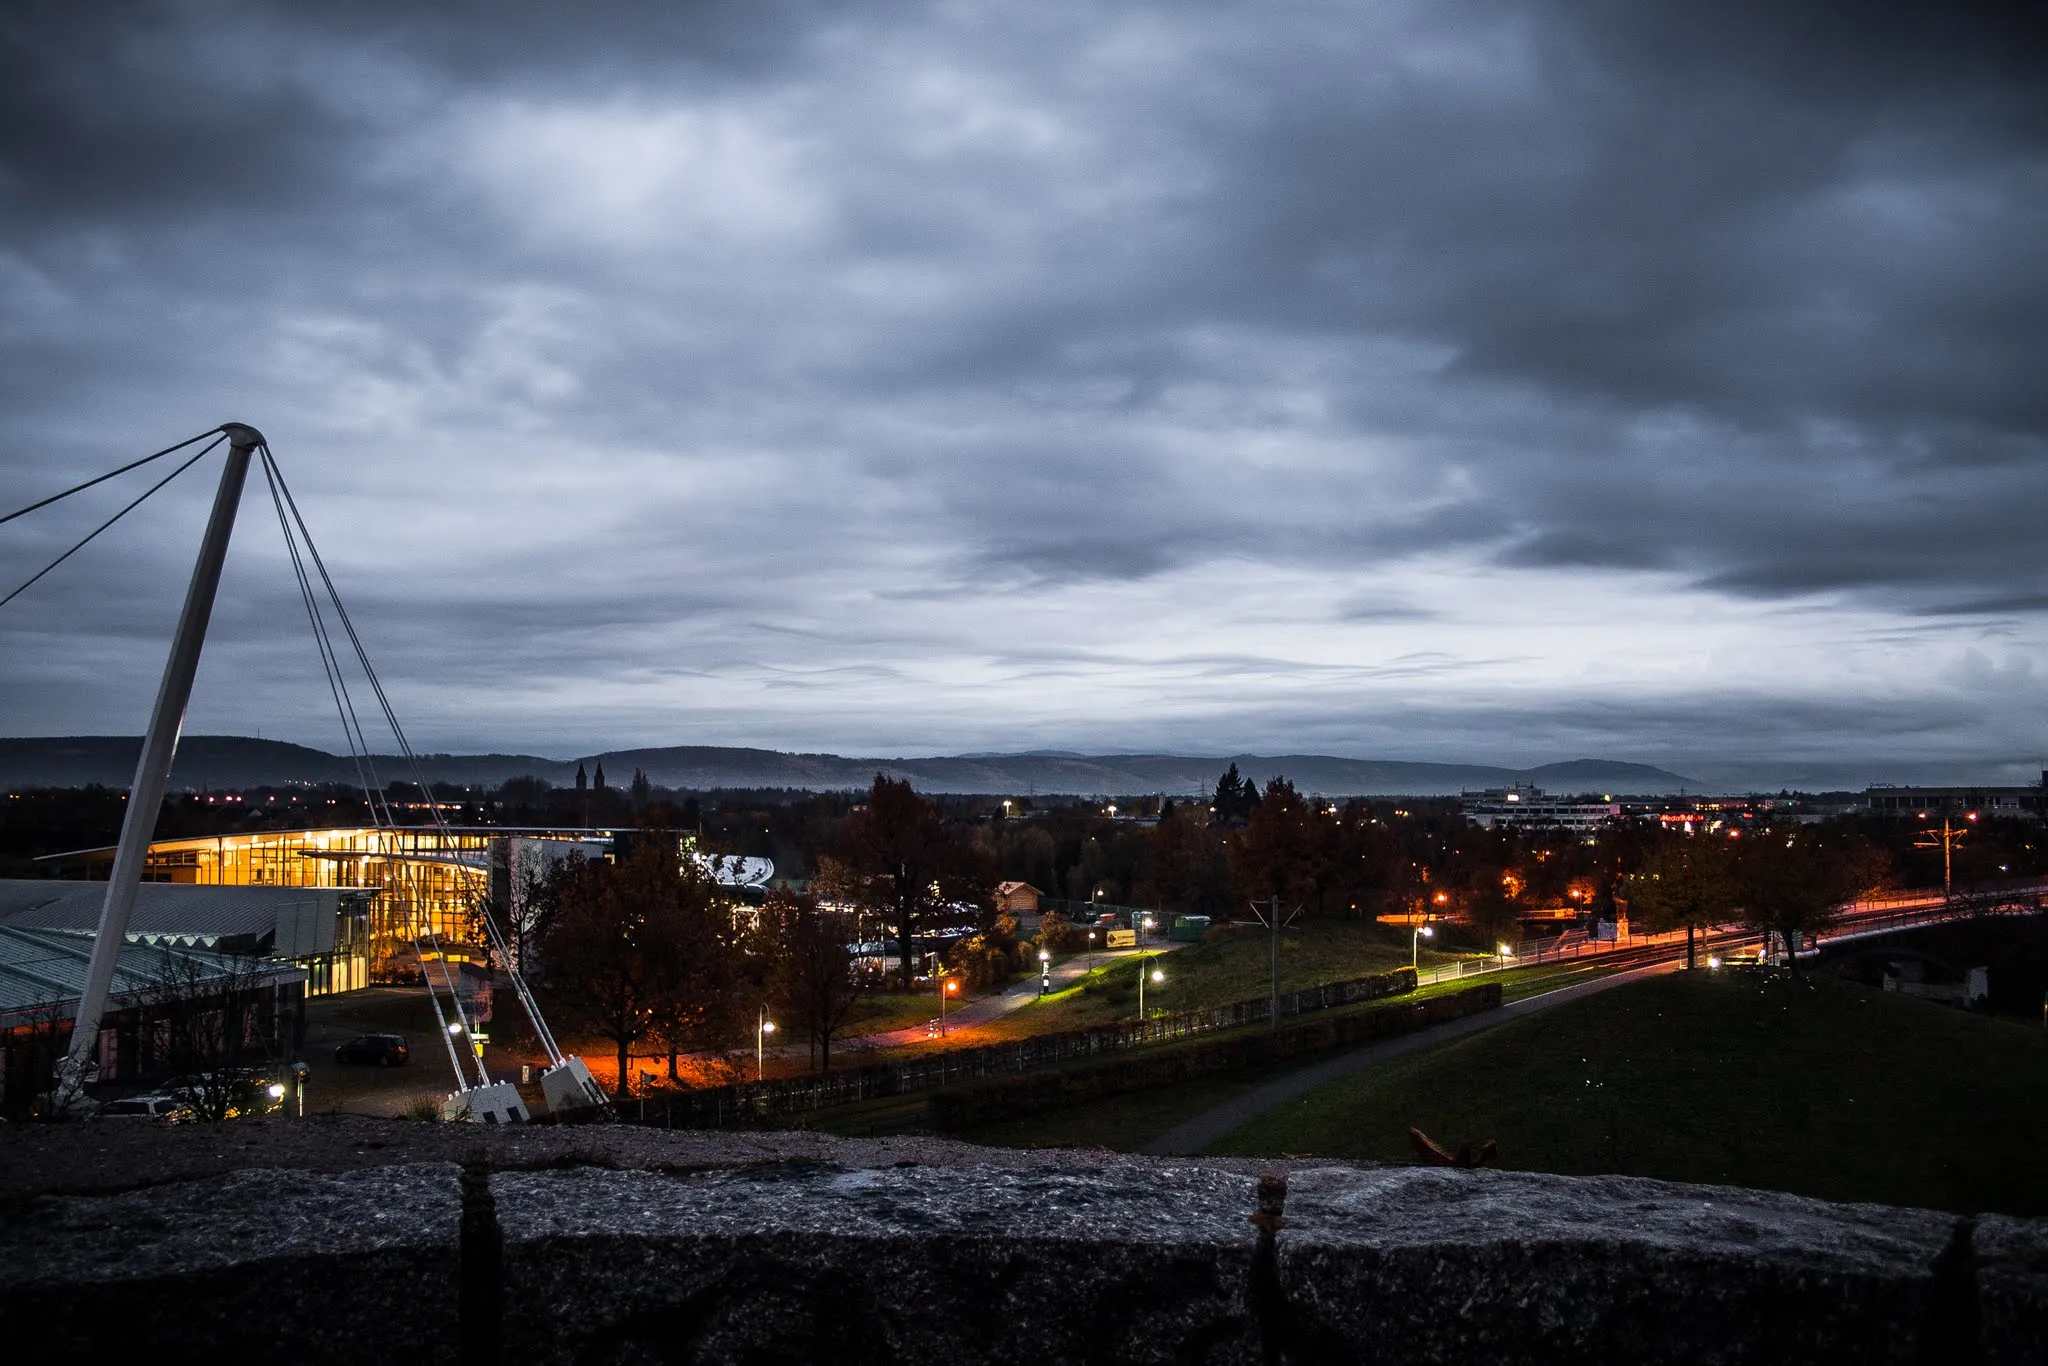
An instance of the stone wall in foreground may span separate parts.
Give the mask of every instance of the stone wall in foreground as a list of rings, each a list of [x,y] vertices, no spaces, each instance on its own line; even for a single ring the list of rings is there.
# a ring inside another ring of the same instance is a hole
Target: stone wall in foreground
[[[771,1162],[662,1171],[576,1166],[492,1170],[482,1162],[397,1164],[338,1172],[266,1168],[109,1194],[33,1195],[12,1201],[0,1226],[0,1338],[11,1361],[185,1359],[294,1361],[1003,1363],[1518,1362],[2048,1363],[2048,1222],[1821,1203],[1777,1194],[1636,1180],[1401,1168],[1313,1168],[1266,1181],[1262,1221],[1260,1178],[1207,1166],[1116,1161],[1099,1170]]]

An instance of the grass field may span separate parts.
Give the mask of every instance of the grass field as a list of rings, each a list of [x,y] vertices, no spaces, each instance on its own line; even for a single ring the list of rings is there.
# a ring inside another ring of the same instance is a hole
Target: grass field
[[[1074,1106],[1057,1113],[1029,1117],[974,1131],[964,1137],[991,1146],[1028,1147],[1099,1147],[1132,1152],[1176,1125],[1275,1078],[1311,1064],[1309,1059],[1292,1059],[1276,1064],[1179,1086],[1141,1091]],[[1595,964],[1564,967],[1552,965],[1427,986],[1404,1000],[1459,990],[1478,981],[1501,981],[1504,1001],[1511,1001],[1605,974],[1611,970]]]
[[[1106,1024],[1136,1018],[1138,972],[1156,968],[1166,980],[1145,985],[1145,1007],[1149,1015],[1257,998],[1270,991],[1271,969],[1269,937],[1262,928],[1237,928],[1153,960],[1128,958],[1096,966],[1078,981],[991,1026],[983,1041]],[[1282,935],[1279,957],[1282,992],[1387,972],[1410,963],[1409,932],[1369,922],[1304,922]],[[1455,961],[1455,957],[1423,951],[1423,967]]]
[[[1699,972],[1656,978],[1569,1004],[1336,1083],[1266,1115],[1211,1150],[1237,1154],[1304,1154],[1406,1162],[1411,1123],[1443,1142],[1496,1138],[1506,1167],[1567,1173],[1620,1173],[1781,1189],[1834,1200],[1860,1200],[1970,1212],[2048,1213],[2048,1177],[2031,1156],[2048,1113],[2048,1032],[1821,977]]]

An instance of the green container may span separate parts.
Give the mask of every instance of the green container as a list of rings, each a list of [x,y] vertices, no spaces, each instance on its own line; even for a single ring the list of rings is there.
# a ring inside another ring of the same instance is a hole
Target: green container
[[[1194,916],[1185,915],[1176,917],[1168,937],[1173,942],[1199,942],[1205,937],[1211,927],[1211,918],[1207,916]]]

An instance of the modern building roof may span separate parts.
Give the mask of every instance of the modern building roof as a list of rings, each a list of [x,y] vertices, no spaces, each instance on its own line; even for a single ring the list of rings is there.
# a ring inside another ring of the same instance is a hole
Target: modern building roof
[[[75,1012],[95,940],[91,932],[36,930],[0,924],[0,1026],[16,1025],[43,1015],[59,1020],[70,1019]],[[302,981],[304,971],[274,960],[256,960],[165,943],[151,944],[125,943],[118,957],[109,999],[117,1005],[142,999],[169,979],[182,989],[259,973],[265,982]]]
[[[139,886],[126,937],[133,943],[213,950],[224,947],[267,951],[284,958],[332,951],[335,939],[334,918],[344,898],[363,898],[370,893],[356,888],[268,886],[235,886],[144,883]],[[108,884],[102,882],[0,878],[0,928],[92,934],[96,932]]]

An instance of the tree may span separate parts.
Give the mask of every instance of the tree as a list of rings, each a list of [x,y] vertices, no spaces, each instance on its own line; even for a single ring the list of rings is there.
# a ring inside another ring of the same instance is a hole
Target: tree
[[[1763,933],[1779,935],[1785,945],[1788,968],[1796,973],[1799,936],[1817,933],[1832,923],[1841,905],[1881,885],[1887,866],[1882,853],[1860,842],[1825,843],[1816,831],[1765,829],[1743,844],[1733,863],[1743,923]]]
[[[787,1022],[800,1024],[818,1048],[822,1072],[829,1073],[831,1044],[871,982],[860,970],[851,947],[858,930],[852,913],[821,908],[815,896],[797,896],[784,888],[772,892],[762,908],[763,931],[773,937],[768,949],[773,965],[770,981],[774,997]]]
[[[1231,844],[1231,862],[1239,891],[1249,899],[1262,902],[1273,896],[1309,901],[1320,891],[1318,832],[1312,824],[1316,818],[1309,805],[1283,776],[1269,780],[1265,794]]]
[[[1240,777],[1237,767],[1233,761],[1224,774],[1220,777],[1211,804],[1218,821],[1229,822],[1247,819],[1260,802],[1259,791],[1256,784],[1248,777]]]
[[[1150,833],[1139,860],[1138,877],[1143,890],[1141,905],[1155,902],[1165,909],[1212,915],[1227,912],[1231,899],[1231,872],[1228,847],[1218,824],[1208,821],[1202,813],[1183,810],[1164,818]]]
[[[956,906],[984,922],[992,911],[993,877],[980,853],[948,829],[938,808],[915,793],[910,783],[877,775],[864,804],[849,814],[837,845],[840,882],[832,891],[888,917],[896,933],[903,984],[909,990],[914,978],[915,939]]]
[[[669,841],[640,840],[616,866],[572,855],[549,868],[541,891],[546,903],[539,943],[540,983],[571,1023],[612,1041],[617,1052],[619,1097],[630,1094],[632,1045],[658,1035],[670,1040],[671,1072],[680,1040],[715,1017],[726,1002],[735,957],[730,925],[707,870],[696,860],[680,858]]]
[[[253,1046],[268,1056],[276,1031],[276,991],[271,964],[255,957],[224,955],[209,958],[164,947],[149,981],[138,994],[148,1032],[152,1067],[161,1066],[185,1074],[174,1086],[193,1119],[219,1121],[268,1109],[272,1100],[262,1092],[272,1079],[236,1065]]]
[[[1687,968],[1696,967],[1695,932],[1728,921],[1739,900],[1728,840],[1700,835],[1678,837],[1653,852],[1638,871],[1625,878],[1624,886],[1632,919],[1654,934],[1683,927],[1687,934]]]

